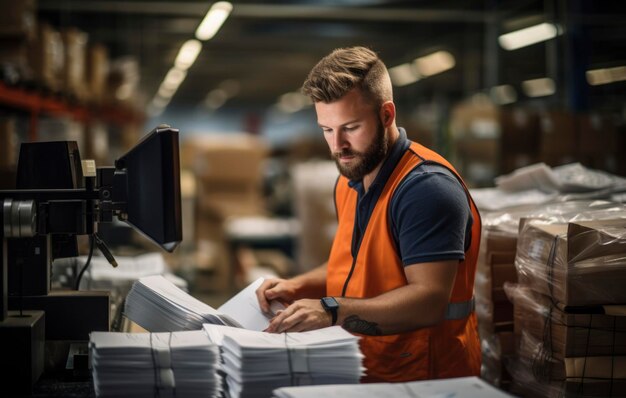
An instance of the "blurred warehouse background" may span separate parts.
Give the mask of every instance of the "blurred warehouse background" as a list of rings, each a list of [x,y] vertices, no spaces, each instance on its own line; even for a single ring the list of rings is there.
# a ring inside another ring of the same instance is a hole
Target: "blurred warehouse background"
[[[0,0],[0,189],[12,189],[21,141],[77,140],[83,158],[96,160],[97,166],[110,165],[156,125],[164,123],[180,129],[184,242],[176,253],[165,258],[166,267],[183,279],[195,296],[216,304],[261,273],[289,276],[325,261],[336,225],[332,193],[337,172],[317,124],[314,108],[298,91],[310,68],[333,48],[360,45],[376,50],[390,69],[399,123],[412,139],[438,151],[452,161],[481,201],[485,225],[485,242],[496,242],[499,258],[504,274],[491,274],[492,257],[483,257],[482,273],[489,282],[483,294],[489,308],[483,316],[483,334],[486,338],[487,378],[505,387],[512,380],[499,360],[513,353],[513,307],[502,292],[503,281],[514,281],[518,220],[529,215],[559,213],[558,222],[567,222],[581,212],[595,219],[585,206],[556,210],[542,206],[574,200],[609,200],[617,210],[599,215],[626,218],[623,208],[626,166],[626,12],[620,1],[562,0],[295,0],[283,1],[235,0],[231,2],[123,0]],[[153,249],[121,225],[101,231],[117,255],[133,256]],[[504,229],[500,223],[508,205],[527,205],[509,218]],[[526,179],[521,183],[509,174],[521,170]],[[512,191],[528,193],[522,199]]]

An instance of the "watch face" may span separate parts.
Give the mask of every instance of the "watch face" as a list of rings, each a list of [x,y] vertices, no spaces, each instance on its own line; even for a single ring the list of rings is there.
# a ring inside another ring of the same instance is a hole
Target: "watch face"
[[[338,303],[337,302],[334,297],[323,297],[322,300],[324,307],[326,307],[328,309],[335,309],[339,307]]]

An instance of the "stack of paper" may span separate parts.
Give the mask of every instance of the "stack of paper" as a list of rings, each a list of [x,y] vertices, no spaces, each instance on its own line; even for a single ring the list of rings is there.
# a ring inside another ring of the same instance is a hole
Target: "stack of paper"
[[[207,323],[240,327],[256,330],[263,330],[269,326],[270,315],[264,314],[261,310],[255,292],[262,282],[263,278],[258,279],[216,310],[210,306],[196,299],[177,287],[162,276],[150,276],[137,280],[126,298],[125,311],[125,316],[150,332],[156,332],[190,330],[200,330],[203,323]],[[285,307],[278,303],[272,303],[272,309],[277,310]]]
[[[351,384],[358,383],[365,370],[362,366],[363,356],[358,349],[358,337],[352,335],[338,326],[331,327],[307,332],[275,334],[246,330],[217,325],[205,324],[204,328],[211,340],[221,346],[223,363],[229,395],[234,398],[241,397],[269,397],[273,389],[283,386],[290,386],[320,384]]]
[[[215,369],[219,366],[219,351],[216,345],[211,343],[203,331],[187,331],[170,333],[125,333],[91,332],[89,345],[95,393],[99,397],[218,397],[221,393],[221,381]]]
[[[390,397],[399,398],[450,398],[454,397],[475,398],[506,398],[511,396],[499,390],[477,377],[467,377],[462,378],[402,383],[383,383],[363,384],[356,386],[330,385],[322,386],[286,387],[278,389],[273,392],[272,398],[316,398],[320,397],[329,398],[386,398]]]

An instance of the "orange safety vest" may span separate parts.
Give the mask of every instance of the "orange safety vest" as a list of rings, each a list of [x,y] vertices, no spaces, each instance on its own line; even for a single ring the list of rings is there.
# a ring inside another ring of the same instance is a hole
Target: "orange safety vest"
[[[371,298],[407,284],[403,264],[396,250],[388,215],[388,209],[393,193],[407,175],[422,162],[436,163],[452,171],[464,187],[473,216],[471,244],[465,253],[465,259],[459,263],[455,281],[445,320],[435,326],[399,334],[379,336],[360,335],[360,346],[365,357],[364,364],[368,372],[363,382],[395,382],[480,375],[481,353],[476,317],[473,307],[473,287],[480,240],[481,222],[479,213],[463,181],[451,164],[438,154],[412,141],[387,181],[372,213],[358,252],[354,259],[351,252],[351,244],[357,204],[357,192],[348,186],[348,179],[342,176],[338,180],[335,191],[335,199],[339,223],[328,262],[327,281],[327,295],[340,297]]]

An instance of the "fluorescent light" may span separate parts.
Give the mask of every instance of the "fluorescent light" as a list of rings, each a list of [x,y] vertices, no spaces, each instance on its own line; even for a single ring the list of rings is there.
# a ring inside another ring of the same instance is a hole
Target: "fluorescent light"
[[[414,64],[419,75],[426,77],[438,74],[455,67],[455,59],[453,55],[446,51],[439,51],[429,55],[415,59]]]
[[[169,103],[171,98],[165,98],[157,96],[155,96],[151,102],[151,106],[152,105],[157,108],[161,108],[164,109]]]
[[[173,67],[167,73],[162,84],[163,85],[168,88],[173,88],[177,89],[185,78],[187,73],[186,71]]]
[[[516,102],[517,98],[517,93],[515,89],[512,85],[502,85],[491,88],[490,93],[491,97],[496,104],[503,105],[508,104]]]
[[[626,80],[626,66],[618,66],[620,67],[606,68],[600,69],[590,70],[586,72],[586,77],[589,84],[594,86],[607,84],[615,82],[622,81]]]
[[[525,94],[530,97],[540,97],[547,96],[551,95],[555,93],[555,86],[554,81],[550,78],[540,78],[538,79],[528,80],[522,82],[522,88]]]
[[[522,29],[499,36],[498,40],[501,47],[507,50],[515,50],[521,48],[544,41],[549,40],[561,34],[560,28],[557,25],[549,23],[541,23],[541,24]]]
[[[195,33],[196,38],[200,40],[208,40],[215,36],[215,35],[222,25],[232,10],[233,7],[231,3],[225,1],[221,1],[216,3],[211,7],[198,27]]]
[[[177,90],[177,87],[169,87],[166,85],[162,83],[159,88],[158,92],[157,93],[158,96],[164,98],[171,98]]]
[[[405,86],[416,82],[423,78],[435,75],[455,67],[455,59],[453,55],[446,51],[437,51],[437,52],[415,59],[410,63],[406,63],[390,68],[389,73],[392,83],[396,86]]]
[[[390,68],[389,70],[389,74],[393,84],[396,86],[403,86],[417,82],[420,78],[412,64],[406,63]]]
[[[193,64],[201,50],[202,46],[201,42],[194,39],[192,39],[185,42],[181,48],[175,60],[175,67],[182,70],[186,70]]]

